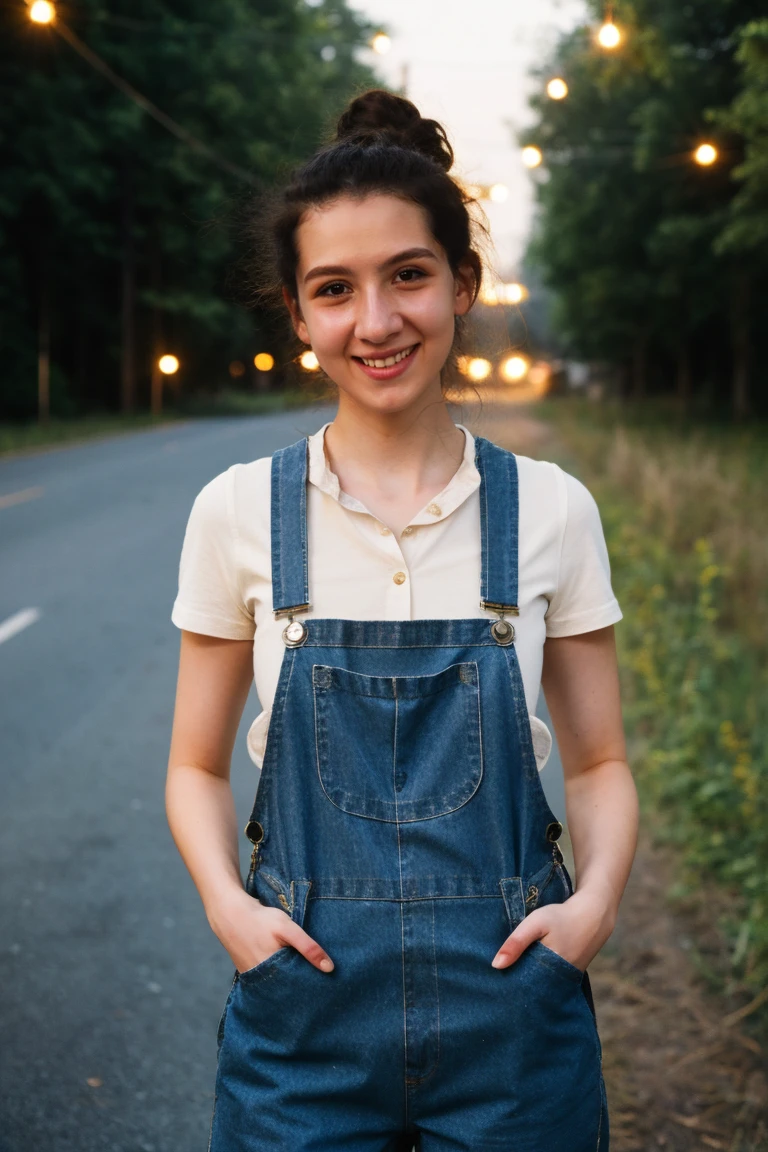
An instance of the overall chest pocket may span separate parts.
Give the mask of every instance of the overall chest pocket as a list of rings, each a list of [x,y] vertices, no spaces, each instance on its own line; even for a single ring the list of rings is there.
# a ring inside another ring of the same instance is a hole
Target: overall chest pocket
[[[478,666],[473,662],[456,663],[433,675],[385,677],[364,675],[333,666],[314,665],[312,671],[317,764],[322,787],[332,804],[353,815],[389,822],[403,822],[427,819],[447,814],[467,803],[479,786],[483,771]]]

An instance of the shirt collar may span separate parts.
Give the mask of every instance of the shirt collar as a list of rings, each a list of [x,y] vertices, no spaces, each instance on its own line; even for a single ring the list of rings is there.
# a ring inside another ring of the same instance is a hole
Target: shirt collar
[[[480,485],[480,475],[475,464],[475,439],[465,425],[458,424],[465,436],[464,454],[460,466],[443,490],[436,495],[411,519],[410,524],[419,525],[438,522],[455,510]],[[309,482],[350,510],[372,515],[362,502],[342,491],[337,476],[330,468],[324,449],[325,432],[332,421],[328,421],[315,433],[309,437]]]

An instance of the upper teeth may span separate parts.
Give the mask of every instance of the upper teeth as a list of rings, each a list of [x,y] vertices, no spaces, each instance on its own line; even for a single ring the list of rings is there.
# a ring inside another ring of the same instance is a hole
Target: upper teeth
[[[378,368],[382,368],[392,366],[400,361],[412,352],[415,345],[385,359],[371,359],[361,358],[365,365]]]

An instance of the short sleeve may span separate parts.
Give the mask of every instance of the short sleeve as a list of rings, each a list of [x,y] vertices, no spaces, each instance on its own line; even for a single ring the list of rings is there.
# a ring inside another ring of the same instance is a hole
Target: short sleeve
[[[191,509],[186,528],[179,565],[178,593],[172,608],[171,620],[179,628],[208,635],[231,639],[252,639],[255,631],[254,621],[243,600],[240,590],[238,545],[232,496],[233,466],[210,481],[198,494]]]
[[[554,637],[574,635],[595,630],[617,622],[623,615],[612,588],[609,558],[598,507],[592,495],[582,482],[558,467],[561,494],[564,498],[565,511],[557,586],[546,614],[546,635]]]

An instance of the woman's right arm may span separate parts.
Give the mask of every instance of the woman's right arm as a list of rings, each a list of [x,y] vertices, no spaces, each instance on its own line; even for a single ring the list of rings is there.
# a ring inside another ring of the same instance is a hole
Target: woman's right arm
[[[285,944],[294,946],[315,966],[330,970],[323,962],[333,965],[323,949],[284,911],[264,905],[244,891],[239,863],[237,818],[230,783],[230,763],[238,728],[253,677],[253,641],[224,639],[182,630],[175,706],[166,785],[166,811],[172,836],[199,892],[210,925],[240,972],[256,965]]]

